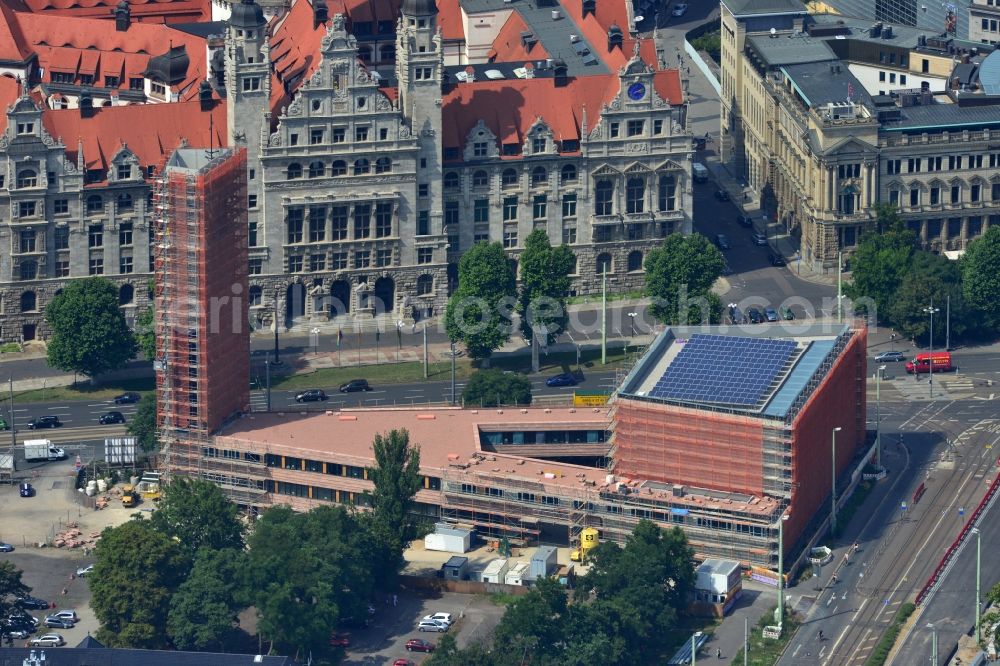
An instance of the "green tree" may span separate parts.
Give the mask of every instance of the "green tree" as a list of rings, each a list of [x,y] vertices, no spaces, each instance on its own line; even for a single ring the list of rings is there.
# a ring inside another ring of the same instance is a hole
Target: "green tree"
[[[124,315],[119,306],[117,288],[109,281],[101,276],[72,281],[47,307],[44,314],[52,332],[47,348],[49,366],[91,377],[124,367],[129,360],[135,356],[138,348],[134,335],[127,325]]]
[[[152,306],[150,306],[140,312],[136,320],[136,339],[139,350],[146,359],[151,361],[155,359],[156,352],[154,314]]]
[[[244,546],[243,525],[239,518],[237,505],[228,499],[216,484],[204,480],[177,477],[165,486],[161,503],[150,519],[150,524],[165,536],[176,539],[186,551],[192,554],[203,548],[218,550],[242,550]]]
[[[915,251],[916,237],[911,231],[895,227],[881,233],[868,233],[862,237],[851,260],[852,268],[852,281],[845,289],[846,294],[856,301],[866,298],[873,300],[880,314],[888,311],[905,275],[910,271]],[[886,317],[879,315],[881,320]]]
[[[910,270],[906,273],[894,294],[888,311],[890,320],[903,336],[915,339],[921,344],[929,344],[930,318],[926,310],[932,303],[939,311],[934,316],[934,343],[939,349],[945,346],[945,305],[949,295],[951,318],[950,332],[955,340],[965,335],[970,319],[962,293],[961,274],[958,264],[942,256],[920,251],[915,253]]]
[[[4,623],[6,619],[16,608],[16,599],[30,593],[31,589],[22,582],[22,571],[9,561],[0,561],[0,638],[3,637],[6,627]]]
[[[92,595],[91,605],[101,625],[97,633],[98,640],[110,647],[125,647],[149,649],[167,648],[167,618],[170,600],[185,578],[191,561],[179,543],[156,530],[146,520],[132,520],[119,526],[105,529],[94,551],[94,570],[88,580]]]
[[[718,321],[718,312],[721,306],[718,298],[710,299],[710,289],[725,269],[725,261],[720,251],[701,234],[694,233],[689,236],[670,234],[661,246],[650,251],[645,260],[646,278],[646,293],[652,300],[650,310],[654,317],[662,322],[673,324],[700,323],[707,317]]]
[[[197,552],[190,574],[171,598],[167,624],[167,630],[174,645],[180,650],[211,651],[223,652],[232,639],[237,625],[239,611],[247,605],[243,598],[243,589],[240,584],[246,564],[246,551],[229,550],[216,550],[205,547]]]
[[[963,294],[969,307],[981,316],[981,325],[990,336],[995,336],[1000,330],[1000,226],[993,225],[983,236],[969,243],[961,261]]]
[[[564,331],[568,322],[565,300],[570,287],[570,276],[575,266],[575,256],[567,245],[552,247],[545,229],[536,229],[525,238],[524,250],[520,257],[521,288],[519,293],[517,310],[521,317],[520,329],[525,338],[531,342],[535,330],[547,332],[547,338],[544,343],[553,343]]]
[[[298,655],[312,654],[316,657],[330,652],[328,641],[330,631],[341,619],[366,617],[367,605],[374,595],[375,583],[372,567],[366,554],[375,552],[377,545],[369,530],[343,508],[325,505],[304,513],[297,513],[285,506],[271,507],[260,516],[249,539],[249,565],[246,569],[246,588],[259,617],[258,630],[263,638]]]
[[[516,295],[516,283],[513,268],[500,243],[480,242],[462,256],[459,265],[459,285],[449,301],[446,312],[446,328],[449,338],[454,342],[462,342],[466,347],[470,356],[476,359],[487,359],[509,339],[510,333],[509,315],[515,303]]]
[[[402,429],[376,435],[373,443],[375,466],[369,469],[369,478],[373,483],[373,491],[366,493],[366,503],[372,510],[368,515],[372,531],[379,545],[380,555],[374,560],[376,578],[383,589],[393,589],[398,573],[404,565],[403,552],[417,535],[417,526],[411,512],[414,496],[422,486],[422,477],[420,473],[420,447],[410,446],[408,430]]]
[[[463,404],[470,406],[491,407],[506,405],[526,406],[531,404],[531,382],[524,376],[495,369],[482,369],[472,374],[465,387],[462,394]]]
[[[898,232],[905,230],[905,225],[899,213],[899,209],[896,205],[885,202],[879,202],[874,205],[872,209],[876,217],[876,231],[880,234],[890,231]]]
[[[142,397],[134,414],[127,425],[127,432],[136,439],[141,449],[146,452],[152,452],[157,449],[156,422],[156,399],[155,394],[147,394]]]

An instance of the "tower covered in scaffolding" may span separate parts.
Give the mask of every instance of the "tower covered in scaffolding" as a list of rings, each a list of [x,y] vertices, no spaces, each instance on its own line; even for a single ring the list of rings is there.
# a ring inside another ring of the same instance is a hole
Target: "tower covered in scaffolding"
[[[221,149],[212,150],[183,148],[174,152],[163,167],[155,195],[157,210],[157,239],[155,247],[155,329],[156,335],[157,425],[169,465],[169,457],[223,426],[228,420],[249,409],[249,338],[247,330],[247,175],[245,150]]]

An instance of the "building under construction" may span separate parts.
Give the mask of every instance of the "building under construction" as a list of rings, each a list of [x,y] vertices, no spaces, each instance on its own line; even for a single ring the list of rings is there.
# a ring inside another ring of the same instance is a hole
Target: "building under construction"
[[[786,543],[791,545],[830,492],[831,430],[840,427],[836,458],[841,469],[852,457],[865,432],[865,330],[841,325],[833,332],[800,325],[801,334],[791,335],[781,326],[761,326],[741,331],[668,329],[627,376],[609,407],[471,410],[454,408],[333,410],[320,414],[249,414],[228,424],[208,441],[191,438],[185,455],[171,458],[170,472],[213,480],[248,509],[284,503],[302,510],[324,503],[363,504],[374,459],[374,435],[396,428],[408,429],[411,443],[419,446],[423,487],[416,495],[418,510],[432,522],[441,519],[474,527],[481,535],[506,536],[519,542],[578,543],[582,530],[595,527],[603,538],[622,542],[642,518],[684,529],[699,559],[719,557],[771,568],[777,563],[778,523],[783,512],[791,511]]]
[[[158,400],[157,421],[166,457],[191,453],[182,442],[207,435],[249,407],[249,335],[247,330],[247,239],[246,150],[177,149],[168,160],[159,177],[153,200],[157,210],[155,256],[155,325],[157,352],[155,361]]]

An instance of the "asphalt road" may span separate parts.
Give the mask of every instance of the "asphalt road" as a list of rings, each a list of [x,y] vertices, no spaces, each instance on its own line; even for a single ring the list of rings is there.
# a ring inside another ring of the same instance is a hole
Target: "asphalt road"
[[[886,402],[882,403],[884,455],[882,460],[891,473],[883,483],[889,484],[877,506],[864,506],[846,532],[849,536],[859,529],[860,551],[847,560],[842,559],[852,536],[844,537],[832,564],[822,574],[817,583],[806,582],[791,591],[790,604],[806,614],[806,620],[792,640],[779,665],[820,664],[824,666],[863,664],[901,604],[914,598],[962,527],[961,509],[976,506],[985,492],[984,479],[995,474],[995,457],[982,455],[981,423],[996,416],[996,407],[992,400],[972,400],[960,402]],[[913,502],[914,491],[923,482],[927,490],[917,503]],[[835,570],[840,581],[833,583],[828,575]],[[915,665],[920,660],[896,661]]]

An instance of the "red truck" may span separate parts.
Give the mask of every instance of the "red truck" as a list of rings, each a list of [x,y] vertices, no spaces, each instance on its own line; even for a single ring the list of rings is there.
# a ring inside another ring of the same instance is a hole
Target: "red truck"
[[[955,370],[955,366],[952,364],[952,360],[950,352],[944,352],[922,353],[918,353],[912,360],[907,362],[905,366],[907,374],[924,373],[930,373],[933,367],[933,373]]]

